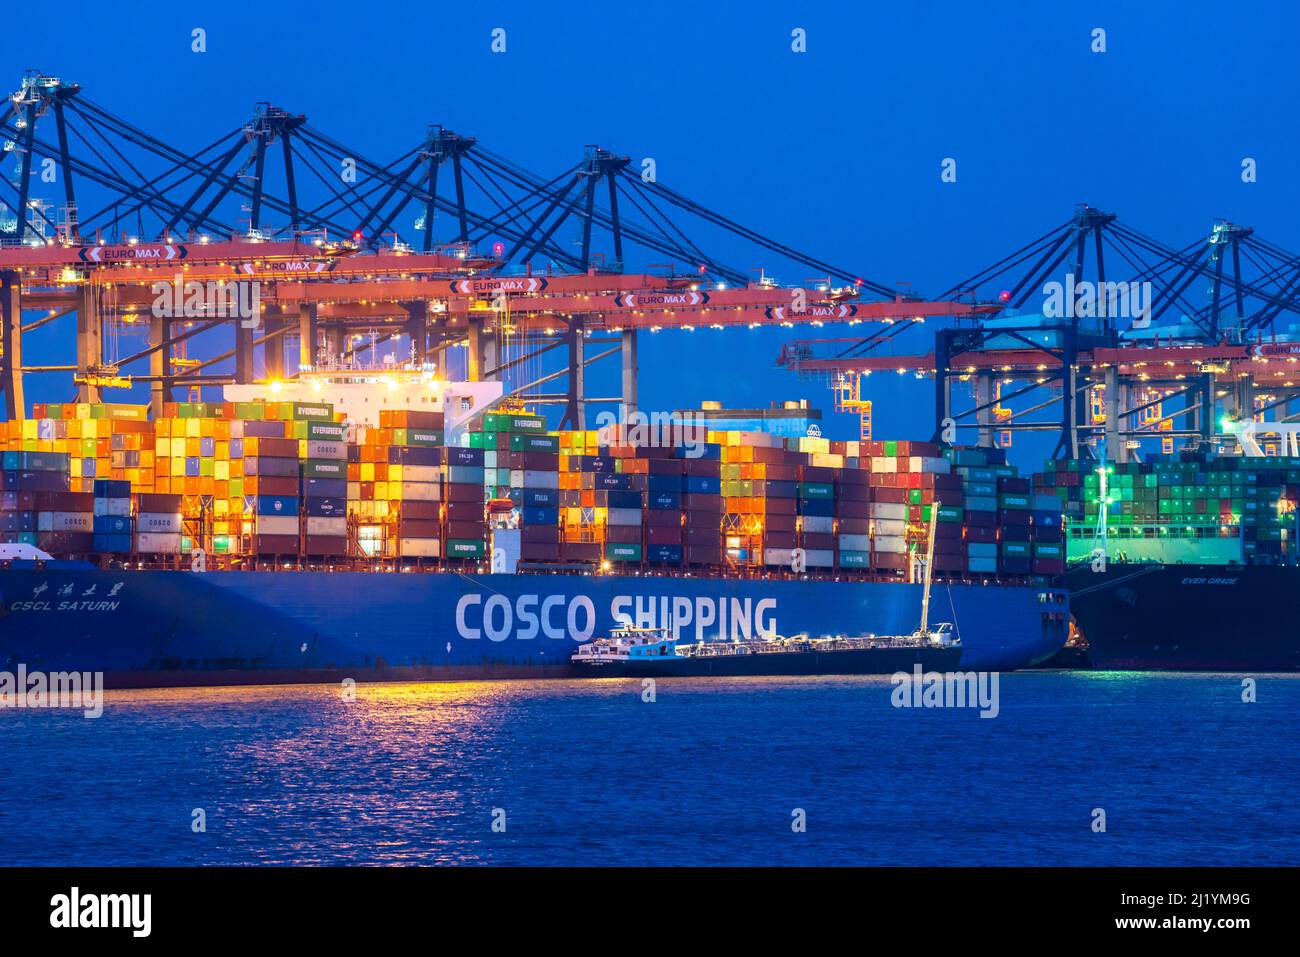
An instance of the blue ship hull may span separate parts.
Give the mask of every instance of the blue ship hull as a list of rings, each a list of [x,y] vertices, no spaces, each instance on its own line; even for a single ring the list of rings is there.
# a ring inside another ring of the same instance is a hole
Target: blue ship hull
[[[892,583],[570,575],[480,575],[303,571],[198,573],[158,570],[103,570],[72,562],[14,563],[0,573],[0,669],[103,672],[108,686],[131,687],[318,681],[570,676],[573,648],[622,624],[675,626],[682,641],[755,636],[763,632],[825,634],[908,634],[918,625],[922,586]],[[931,621],[953,621],[963,641],[963,668],[1007,671],[1045,660],[1064,644],[1069,613],[1064,592],[1029,586],[938,585],[933,588]]]

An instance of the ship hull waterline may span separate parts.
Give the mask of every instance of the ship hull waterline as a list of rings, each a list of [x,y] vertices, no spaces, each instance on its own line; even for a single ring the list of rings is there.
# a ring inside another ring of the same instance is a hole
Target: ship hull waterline
[[[673,625],[679,641],[742,640],[766,633],[823,635],[909,634],[919,619],[922,585],[866,581],[768,580],[620,575],[531,575],[294,571],[201,573],[142,570],[101,570],[78,563],[47,562],[42,568],[18,561],[0,572],[0,669],[100,672],[110,688],[265,683],[571,677],[574,648],[629,621],[641,626]],[[963,643],[962,666],[979,670],[1013,670],[1047,659],[1065,643],[1068,609],[1063,590],[1014,585],[937,584],[932,597],[931,619],[952,621]]]

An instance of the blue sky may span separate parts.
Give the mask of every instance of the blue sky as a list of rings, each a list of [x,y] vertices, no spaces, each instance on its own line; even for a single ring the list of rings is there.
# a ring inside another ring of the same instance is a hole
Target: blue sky
[[[79,8],[66,28],[25,35],[11,68],[33,67],[81,83],[87,97],[179,146],[196,148],[245,120],[261,99],[308,115],[312,125],[376,157],[394,157],[417,141],[429,123],[443,123],[536,171],[551,174],[573,163],[588,142],[656,162],[660,181],[772,236],[883,283],[935,294],[1065,219],[1078,201],[1117,212],[1125,222],[1174,246],[1186,245],[1220,216],[1248,224],[1279,245],[1298,249],[1296,172],[1300,158],[1294,42],[1300,17],[1289,4],[1253,4],[1241,13],[1220,3],[960,4],[550,4],[405,5],[318,2],[308,5],[157,7],[134,4]],[[805,333],[779,330],[656,336],[642,347],[642,404],[669,408],[710,398],[747,406],[802,396],[829,407],[829,392],[772,366],[782,341]],[[929,434],[931,385],[892,379],[877,385],[876,430],[880,437]],[[812,277],[740,247],[720,257],[746,267],[765,265],[784,283]],[[493,27],[507,30],[507,53],[493,55],[488,45]],[[207,30],[208,53],[191,53],[190,30]],[[1258,183],[1241,183],[1242,158],[1258,161]],[[957,159],[957,183],[940,182],[940,162]],[[1090,52],[1091,30],[1105,28],[1107,53]],[[807,53],[791,53],[790,32],[807,30]],[[926,351],[926,336],[915,336],[907,350]],[[32,382],[32,398],[52,397]]]

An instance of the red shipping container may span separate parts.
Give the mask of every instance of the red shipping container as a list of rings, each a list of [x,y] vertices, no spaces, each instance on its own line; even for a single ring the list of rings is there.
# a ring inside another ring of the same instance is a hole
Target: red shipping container
[[[684,493],[682,497],[682,509],[688,511],[699,511],[721,513],[724,507],[723,496],[719,494],[697,493]]]
[[[794,534],[796,527],[796,516],[792,515],[776,515],[768,514],[765,519],[765,526],[769,531]]]
[[[722,511],[718,510],[710,510],[704,511],[692,510],[683,513],[685,525],[704,528],[719,529],[721,522]]]
[[[402,500],[399,505],[399,513],[403,518],[418,519],[428,519],[437,520],[441,518],[441,503],[434,501],[412,500]]]
[[[701,477],[721,477],[721,461],[716,459],[685,459],[685,475]]]
[[[483,522],[448,522],[446,526],[446,539],[480,540],[484,538],[486,526]]]
[[[446,516],[449,522],[471,521],[482,520],[484,508],[483,501],[462,501],[447,501],[446,506]]]
[[[474,483],[446,483],[444,487],[444,496],[448,502],[470,502],[475,503],[481,508],[484,503],[484,489],[482,485]]]
[[[440,538],[440,524],[437,520],[411,519],[404,517],[397,522],[398,538]]]
[[[936,552],[933,558],[934,564],[934,571],[958,573],[964,571],[964,559],[960,552],[954,553],[942,553]]]
[[[643,528],[639,525],[606,525],[605,530],[605,540],[610,543],[623,544],[638,544],[642,542]]]
[[[333,557],[339,557],[347,555],[347,536],[305,536],[304,554],[310,556]]]
[[[166,514],[181,512],[183,496],[171,494],[140,493],[138,497],[138,512],[143,513]],[[88,499],[93,496],[87,495]]]
[[[1064,561],[1060,559],[1055,559],[1035,558],[1032,562],[1032,569],[1034,574],[1047,575],[1063,575],[1065,571]]]
[[[1028,526],[1030,523],[1030,512],[1026,510],[1008,509],[997,512],[999,524],[1006,526]]]
[[[870,519],[867,517],[840,517],[837,522],[837,529],[840,534],[869,534],[870,530]]]
[[[878,487],[873,490],[873,500],[877,502],[889,504],[906,504],[907,500],[907,490],[900,488]]]
[[[874,552],[871,559],[873,568],[893,571],[906,569],[909,558],[906,554],[898,553]]]
[[[766,548],[787,549],[796,547],[796,536],[793,531],[787,532],[779,532],[768,529],[764,531],[763,540],[763,546]]]
[[[646,509],[643,513],[643,522],[648,527],[671,527],[678,528],[682,525],[681,512],[677,510],[665,509]]]
[[[564,559],[569,561],[596,562],[601,561],[601,544],[597,542],[590,542],[578,543],[571,542],[562,544],[561,548]]]
[[[680,475],[684,474],[684,461],[676,458],[666,459],[653,458],[649,464],[648,471],[650,474],[663,475]]]
[[[520,533],[521,541],[531,543],[542,543],[559,541],[559,526],[551,525],[535,526],[520,526]]]
[[[835,536],[830,533],[811,533],[805,532],[802,536],[803,540],[802,544],[805,549],[831,549],[835,547]]]
[[[253,537],[253,553],[263,555],[290,555],[297,556],[299,549],[299,540],[297,535],[267,535]]]
[[[680,527],[654,526],[648,526],[646,530],[646,543],[652,545],[680,545],[682,541],[682,531]]]
[[[541,543],[521,542],[520,549],[520,559],[526,561],[558,561],[560,554],[560,545],[557,541],[550,543]]]
[[[686,526],[683,530],[683,542],[688,545],[718,545],[721,541],[721,530],[715,522],[712,526]]]
[[[964,510],[964,522],[967,526],[994,527],[998,524],[997,517],[997,513],[993,511],[977,510],[968,510]]]
[[[684,550],[684,561],[689,564],[698,565],[721,565],[721,546],[689,545]]]
[[[266,477],[258,476],[257,481],[257,494],[273,496],[297,496],[299,489],[299,479],[295,477]]]
[[[768,515],[790,516],[793,517],[796,513],[797,499],[784,499],[767,497],[765,500],[765,510]]]
[[[980,526],[968,524],[965,528],[965,541],[975,543],[993,543],[997,541],[997,527],[993,525]]]

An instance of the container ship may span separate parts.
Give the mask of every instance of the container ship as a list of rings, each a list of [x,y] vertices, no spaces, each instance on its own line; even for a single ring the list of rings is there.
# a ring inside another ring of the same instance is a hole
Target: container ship
[[[440,382],[426,370],[304,372],[294,383],[228,386],[223,403],[167,403],[155,417],[143,406],[75,403],[35,407],[33,418],[5,421],[0,432],[0,667],[101,673],[115,687],[310,681],[567,676],[575,646],[620,627],[669,628],[678,641],[752,640],[770,634],[904,634],[916,624],[931,519],[935,607],[960,636],[964,667],[1003,671],[1043,661],[1062,647],[1068,631],[1060,500],[1034,491],[998,450],[946,448],[921,442],[838,441],[675,423],[667,430],[621,425],[598,430],[551,431],[543,417],[500,403],[500,384]]]
[[[1069,647],[1047,665],[1075,663],[1101,669],[1206,670],[1281,672],[1300,671],[1300,639],[1293,624],[1300,612],[1296,501],[1300,500],[1300,457],[1251,455],[1259,447],[1247,439],[1240,447],[1248,454],[1226,455],[1211,450],[1178,452],[1125,463],[1067,460],[1048,463],[1047,470],[1034,478],[1037,490],[1059,495],[1066,518],[1067,578],[1075,627]]]

